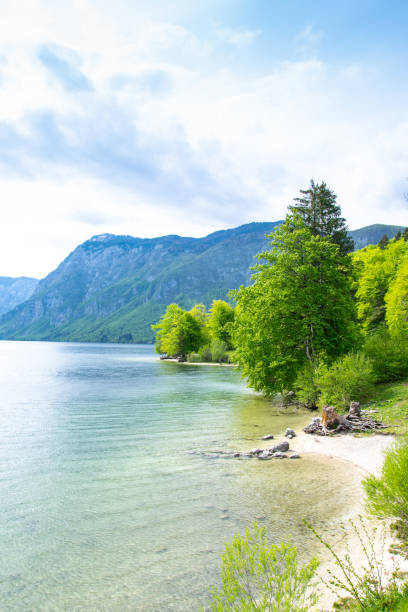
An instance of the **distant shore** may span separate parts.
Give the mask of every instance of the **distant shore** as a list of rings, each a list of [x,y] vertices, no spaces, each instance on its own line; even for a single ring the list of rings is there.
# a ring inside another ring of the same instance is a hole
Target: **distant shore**
[[[161,359],[157,359],[162,362],[166,362],[177,363],[182,365],[205,366],[212,366],[233,367],[237,367],[237,364],[226,363],[212,362],[195,362],[183,361],[179,361],[176,359],[171,358]]]

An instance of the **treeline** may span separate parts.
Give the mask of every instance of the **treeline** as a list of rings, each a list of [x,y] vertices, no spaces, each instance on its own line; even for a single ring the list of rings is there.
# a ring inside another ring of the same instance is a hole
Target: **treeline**
[[[233,346],[231,334],[234,320],[234,310],[232,306],[223,300],[214,300],[208,312],[203,304],[198,304],[188,311],[184,310],[177,304],[172,304],[168,306],[165,313],[157,324],[151,327],[157,332],[155,348],[158,353],[171,358],[177,358],[191,362],[229,362]]]

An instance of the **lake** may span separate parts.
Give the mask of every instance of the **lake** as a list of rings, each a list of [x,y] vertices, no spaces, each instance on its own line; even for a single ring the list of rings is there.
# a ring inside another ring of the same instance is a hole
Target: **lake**
[[[224,542],[256,521],[265,525],[272,542],[293,536],[305,560],[315,551],[315,542],[300,520],[308,517],[321,532],[330,534],[334,525],[361,498],[360,474],[339,461],[308,455],[299,460],[260,461],[219,457],[216,450],[244,450],[261,445],[260,436],[272,432],[277,438],[287,427],[300,428],[311,416],[286,410],[246,389],[234,368],[160,363],[151,346],[21,342],[0,343],[0,530],[1,542],[0,610],[99,611],[191,611],[206,603],[209,587],[219,581],[220,555]]]

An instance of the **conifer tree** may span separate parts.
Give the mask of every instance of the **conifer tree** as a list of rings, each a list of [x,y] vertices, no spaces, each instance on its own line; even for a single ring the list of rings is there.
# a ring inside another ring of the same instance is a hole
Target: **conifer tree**
[[[382,250],[386,248],[389,242],[389,238],[388,238],[387,234],[384,234],[378,243],[378,245]]]
[[[327,186],[325,182],[318,184],[312,179],[310,183],[310,188],[306,190],[300,190],[302,196],[294,199],[295,204],[288,207],[293,216],[299,215],[305,226],[316,236],[329,239],[339,246],[339,251],[342,256],[352,252],[354,248],[354,241],[349,237],[345,220],[341,215],[341,209],[337,202],[337,196]]]

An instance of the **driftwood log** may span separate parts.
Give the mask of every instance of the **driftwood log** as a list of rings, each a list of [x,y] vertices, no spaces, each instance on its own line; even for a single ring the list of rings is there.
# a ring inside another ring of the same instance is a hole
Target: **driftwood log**
[[[322,435],[329,435],[335,433],[343,432],[381,430],[386,429],[388,426],[370,417],[361,414],[361,408],[359,402],[351,402],[349,412],[346,416],[339,415],[333,406],[325,406],[322,411],[322,416],[313,418],[311,423],[302,430],[308,433]]]

